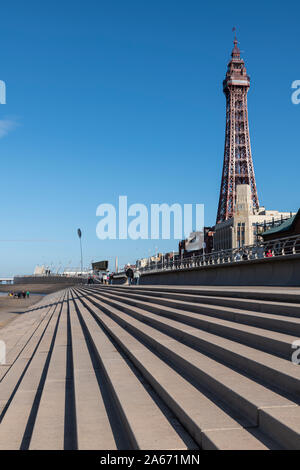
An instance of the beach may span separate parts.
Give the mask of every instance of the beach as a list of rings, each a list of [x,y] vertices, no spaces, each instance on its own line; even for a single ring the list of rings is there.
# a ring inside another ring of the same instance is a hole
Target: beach
[[[53,283],[49,283],[15,284],[6,284],[0,285],[0,292],[18,292],[27,291],[27,289],[30,293],[37,294],[47,294],[58,291],[70,286],[70,282],[66,283],[62,282],[58,284]]]
[[[40,301],[43,296],[41,295],[34,295],[27,299],[23,299],[13,298],[6,296],[0,296],[0,329],[9,323],[14,320],[27,310],[26,309]]]
[[[0,285],[0,329],[17,318],[29,308],[40,301],[43,297],[43,296],[62,289],[66,286],[62,284],[56,285],[48,283],[50,284],[26,284]],[[24,291],[30,291],[30,298],[18,298],[8,297],[8,295],[2,295],[1,293],[15,292],[15,293]]]

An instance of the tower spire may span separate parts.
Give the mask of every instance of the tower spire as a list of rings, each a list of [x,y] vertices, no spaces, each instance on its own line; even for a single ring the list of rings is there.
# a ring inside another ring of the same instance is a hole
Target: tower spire
[[[232,30],[233,33],[234,31],[234,40],[236,41],[237,40],[236,33],[236,27],[233,27]]]
[[[232,51],[231,57],[234,59],[240,59],[240,51],[238,47],[238,42],[236,34],[236,28],[234,27],[232,31],[234,32],[234,47]]]
[[[252,200],[254,209],[258,209],[259,205],[257,194],[254,170],[253,166],[249,130],[247,100],[247,94],[250,87],[250,78],[247,74],[244,61],[240,57],[240,51],[238,47],[238,43],[235,34],[234,45],[223,86],[223,90],[226,97],[226,120],[225,143],[223,169],[218,210],[217,219],[218,223],[233,217],[235,208],[236,198],[236,186],[240,184],[248,184],[250,187]]]

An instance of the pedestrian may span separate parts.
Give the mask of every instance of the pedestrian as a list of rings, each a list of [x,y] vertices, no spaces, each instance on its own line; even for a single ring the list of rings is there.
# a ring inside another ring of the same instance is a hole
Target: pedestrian
[[[271,249],[269,249],[266,254],[266,257],[271,258],[269,257],[273,257],[273,253],[272,253]]]
[[[139,285],[140,280],[140,276],[141,274],[139,270],[137,268],[134,273],[135,284],[138,285]]]
[[[25,298],[26,298],[26,292],[24,291],[22,291],[22,297]]]
[[[128,284],[131,285],[132,285],[133,281],[134,273],[132,269],[128,263],[127,267],[126,274],[128,280]]]
[[[26,293],[26,298],[29,298],[30,297],[30,293],[28,289]]]

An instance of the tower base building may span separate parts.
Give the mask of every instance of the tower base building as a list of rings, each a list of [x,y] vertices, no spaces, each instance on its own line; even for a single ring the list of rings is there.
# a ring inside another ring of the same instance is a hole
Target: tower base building
[[[250,186],[246,184],[236,185],[236,202],[235,211],[233,217],[220,223],[216,224],[214,238],[214,251],[238,248],[249,245],[252,245],[261,240],[261,235],[264,231],[264,227],[281,222],[295,215],[295,213],[289,212],[280,212],[276,210],[266,210],[263,206],[256,209],[253,206],[253,200]]]

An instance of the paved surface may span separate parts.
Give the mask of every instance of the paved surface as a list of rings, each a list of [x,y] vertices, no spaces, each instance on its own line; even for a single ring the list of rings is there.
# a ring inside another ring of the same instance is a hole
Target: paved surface
[[[186,286],[158,285],[144,286],[133,286],[135,289],[148,290],[164,291],[192,292],[200,294],[202,293],[208,295],[215,295],[220,292],[222,296],[227,296],[234,295],[235,297],[254,298],[258,299],[269,298],[275,300],[291,300],[300,303],[300,287],[260,286],[206,286]],[[128,286],[114,286],[119,288],[126,287]]]
[[[300,337],[300,303],[296,303],[300,290],[282,289],[278,301],[278,289],[235,289],[158,286],[153,287],[89,286],[66,289],[47,296],[25,314],[1,330],[0,337],[7,345],[7,364],[0,366],[0,449],[281,449],[300,449],[300,367],[291,362],[292,342]]]
[[[42,299],[42,295],[35,295],[28,298],[30,299],[25,299],[11,298],[6,295],[4,296],[0,295],[0,329],[12,321],[16,319],[21,315],[31,306],[38,302]]]

